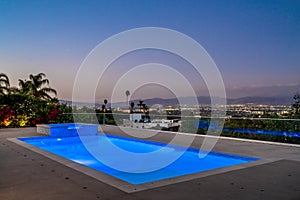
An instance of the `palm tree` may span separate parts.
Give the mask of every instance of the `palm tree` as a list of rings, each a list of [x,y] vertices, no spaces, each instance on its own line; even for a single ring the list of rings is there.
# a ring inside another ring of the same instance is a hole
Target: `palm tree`
[[[19,93],[22,94],[29,95],[31,91],[31,86],[32,88],[31,83],[32,85],[31,81],[23,80],[19,79],[18,82],[19,80]]]
[[[130,104],[131,108],[130,112],[133,113],[134,109],[134,104],[135,106],[134,102],[131,102]]]
[[[129,108],[129,106],[128,96],[130,95],[130,91],[128,90],[127,89],[125,93],[126,97],[126,101]]]
[[[10,84],[9,79],[7,75],[3,73],[0,73],[0,94],[5,94],[9,95],[10,94],[14,94],[19,93],[19,89],[16,87],[11,87]]]
[[[3,73],[0,73],[0,94],[8,94],[10,89],[10,84],[9,79],[7,75]]]
[[[145,104],[143,102],[145,101],[139,100],[139,103],[136,105],[139,106],[140,113],[141,111],[142,113],[142,111],[144,108]]]
[[[50,87],[48,87],[49,85],[49,80],[44,78],[46,75],[44,73],[40,73],[36,75],[34,75],[30,74],[29,79],[31,80],[26,80],[24,81],[19,79],[20,93],[25,94],[27,94],[35,97],[38,98],[49,100],[53,99],[52,98],[48,93],[53,93],[56,97],[57,93],[56,90],[55,90]]]
[[[104,105],[103,106],[105,107],[101,107],[105,109],[104,111],[106,112],[107,108],[106,106],[108,102],[108,100],[106,99],[104,99]]]
[[[103,117],[103,126],[105,123],[105,114],[107,110],[106,106],[108,102],[108,100],[106,99],[104,99],[104,104],[102,105]]]

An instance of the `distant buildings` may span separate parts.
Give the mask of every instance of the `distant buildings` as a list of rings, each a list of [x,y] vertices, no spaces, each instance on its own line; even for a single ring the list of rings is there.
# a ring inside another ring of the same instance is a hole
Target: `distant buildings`
[[[267,115],[272,116],[284,117],[288,115],[291,111],[291,106],[283,105],[261,105],[250,103],[245,104],[232,104],[226,105],[226,115],[229,117],[262,117]],[[163,107],[158,110],[150,107],[149,112],[153,114],[160,114],[167,115],[168,119],[172,119],[173,115],[177,120],[180,115],[184,116],[188,115],[189,116],[193,115],[196,116],[209,117],[211,112],[211,104],[202,104],[204,105],[199,105],[199,109],[194,106],[184,105],[180,108],[169,106]],[[118,108],[117,110],[120,112],[128,112],[128,109],[124,109]]]

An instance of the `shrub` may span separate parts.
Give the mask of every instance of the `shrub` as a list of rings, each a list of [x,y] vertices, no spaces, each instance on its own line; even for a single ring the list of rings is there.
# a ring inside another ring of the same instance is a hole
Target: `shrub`
[[[67,116],[62,113],[68,113],[72,112],[72,107],[62,104],[56,99],[50,101],[37,98],[26,95],[20,94],[10,94],[8,95],[0,95],[0,127],[19,127],[34,126],[40,123],[61,123],[72,122],[72,116]]]

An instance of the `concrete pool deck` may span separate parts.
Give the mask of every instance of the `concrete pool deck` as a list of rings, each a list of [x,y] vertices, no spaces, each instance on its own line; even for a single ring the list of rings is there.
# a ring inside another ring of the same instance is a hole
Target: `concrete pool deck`
[[[127,193],[100,181],[59,163],[10,141],[6,138],[24,137],[38,135],[35,128],[26,128],[22,129],[0,129],[0,199],[186,199],[278,199],[300,199],[300,147],[296,145],[278,145],[275,143],[266,143],[243,140],[219,139],[213,150],[221,152],[249,156],[261,158],[267,162],[256,165],[201,177],[176,183],[132,193]],[[111,133],[120,133],[115,127],[103,127],[103,131]],[[162,136],[154,136],[152,140],[168,141],[169,139]],[[197,137],[192,146],[197,146],[204,137]]]

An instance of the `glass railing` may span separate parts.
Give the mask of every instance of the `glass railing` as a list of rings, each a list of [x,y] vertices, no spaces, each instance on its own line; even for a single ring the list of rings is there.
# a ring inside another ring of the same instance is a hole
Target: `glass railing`
[[[199,116],[187,116],[152,114],[143,117],[138,114],[132,115],[125,113],[66,113],[63,115],[72,115],[75,122],[86,123],[97,123],[103,125],[112,125],[121,126],[144,129],[152,129],[166,131],[171,131],[205,135],[218,130],[222,131],[221,136],[245,138],[280,142],[295,143],[300,144],[300,119],[270,118],[255,118],[235,117],[215,118]]]

